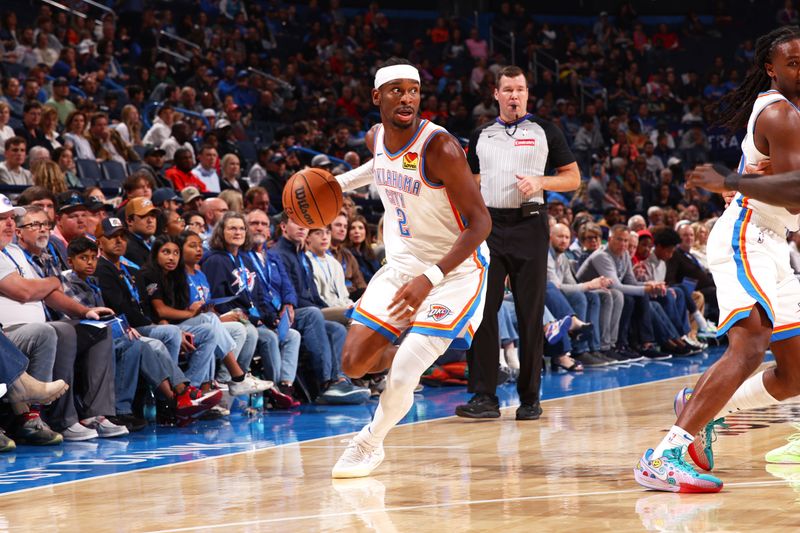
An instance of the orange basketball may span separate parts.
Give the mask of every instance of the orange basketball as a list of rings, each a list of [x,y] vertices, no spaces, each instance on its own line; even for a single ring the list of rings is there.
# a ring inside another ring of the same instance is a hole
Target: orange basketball
[[[282,195],[284,211],[297,224],[307,228],[321,228],[331,223],[339,213],[343,204],[342,189],[333,175],[325,170],[317,168],[309,168],[300,171],[291,176],[284,187]]]

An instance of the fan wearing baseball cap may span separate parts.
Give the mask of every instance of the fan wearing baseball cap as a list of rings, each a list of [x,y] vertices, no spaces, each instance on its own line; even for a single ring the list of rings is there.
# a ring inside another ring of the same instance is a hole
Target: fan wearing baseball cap
[[[149,198],[138,197],[129,201],[125,208],[125,220],[128,230],[126,258],[139,266],[145,265],[149,256],[151,246],[157,227],[157,217],[161,212]]]

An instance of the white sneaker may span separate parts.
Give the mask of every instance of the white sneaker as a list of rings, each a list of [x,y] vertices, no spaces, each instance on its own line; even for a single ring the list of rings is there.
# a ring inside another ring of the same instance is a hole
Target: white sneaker
[[[382,445],[375,448],[360,444],[353,439],[349,443],[346,449],[333,468],[332,473],[332,478],[356,478],[369,476],[371,472],[379,466],[384,459],[385,455],[384,450]]]
[[[108,420],[105,416],[97,416],[88,419],[82,420],[81,424],[88,428],[95,430],[98,436],[102,438],[108,438],[128,435],[129,433],[128,429],[123,425],[117,425]]]
[[[95,429],[84,426],[80,422],[76,422],[62,432],[63,439],[66,441],[83,441],[98,438],[98,433]]]
[[[245,377],[243,381],[239,382],[231,381],[228,382],[228,391],[230,395],[234,397],[237,396],[248,395],[261,392],[270,389],[274,386],[273,382],[257,378],[248,373]]]

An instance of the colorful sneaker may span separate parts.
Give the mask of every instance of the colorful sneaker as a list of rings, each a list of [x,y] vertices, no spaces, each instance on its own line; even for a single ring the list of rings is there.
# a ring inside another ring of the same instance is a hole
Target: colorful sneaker
[[[766,463],[779,464],[800,464],[800,423],[793,423],[792,426],[799,431],[791,435],[787,439],[787,444],[770,451],[765,456]]]
[[[706,471],[711,471],[714,466],[713,443],[717,440],[716,427],[726,428],[728,426],[724,422],[724,418],[720,418],[711,421],[695,436],[695,440],[688,446],[688,453],[697,466]],[[693,394],[693,389],[687,387],[680,390],[676,395],[674,402],[675,415],[679,417],[686,404],[691,398]]]
[[[346,449],[333,468],[332,473],[332,478],[356,478],[369,476],[370,473],[381,464],[385,456],[382,445],[374,448],[357,443],[354,439],[350,440]]]
[[[688,464],[683,459],[683,448],[677,447],[666,451],[661,458],[653,458],[653,449],[648,449],[639,461],[633,471],[635,479],[640,485],[650,489],[668,492],[701,493],[715,493],[720,491],[723,485],[721,480],[711,475],[698,473]]]
[[[28,412],[20,415],[16,419],[12,435],[15,441],[21,444],[26,444],[44,446],[62,444],[63,438],[61,434],[54,431],[41,419],[40,414],[36,411],[32,410]]]
[[[276,409],[288,409],[295,408],[300,406],[300,402],[288,395],[282,393],[275,386],[273,388],[266,390],[264,394],[269,403]]]
[[[201,390],[193,386],[187,386],[183,392],[175,397],[175,414],[176,418],[183,419],[195,418],[218,404],[222,398],[222,391],[218,390],[211,390],[204,395]]]

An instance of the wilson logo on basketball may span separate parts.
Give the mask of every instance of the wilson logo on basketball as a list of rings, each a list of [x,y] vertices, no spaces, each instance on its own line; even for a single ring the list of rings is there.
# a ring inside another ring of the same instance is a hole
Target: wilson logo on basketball
[[[431,304],[427,317],[432,319],[437,322],[442,320],[453,312],[447,307],[443,305],[439,304]]]
[[[408,170],[417,170],[418,166],[418,154],[413,152],[408,152],[403,157],[402,164],[402,168]]]
[[[515,140],[514,146],[535,146],[536,142],[536,139],[517,139],[519,140]]]
[[[310,205],[307,198],[306,187],[299,187],[294,190],[294,193],[299,214],[308,225],[314,225],[314,217],[309,213]]]

